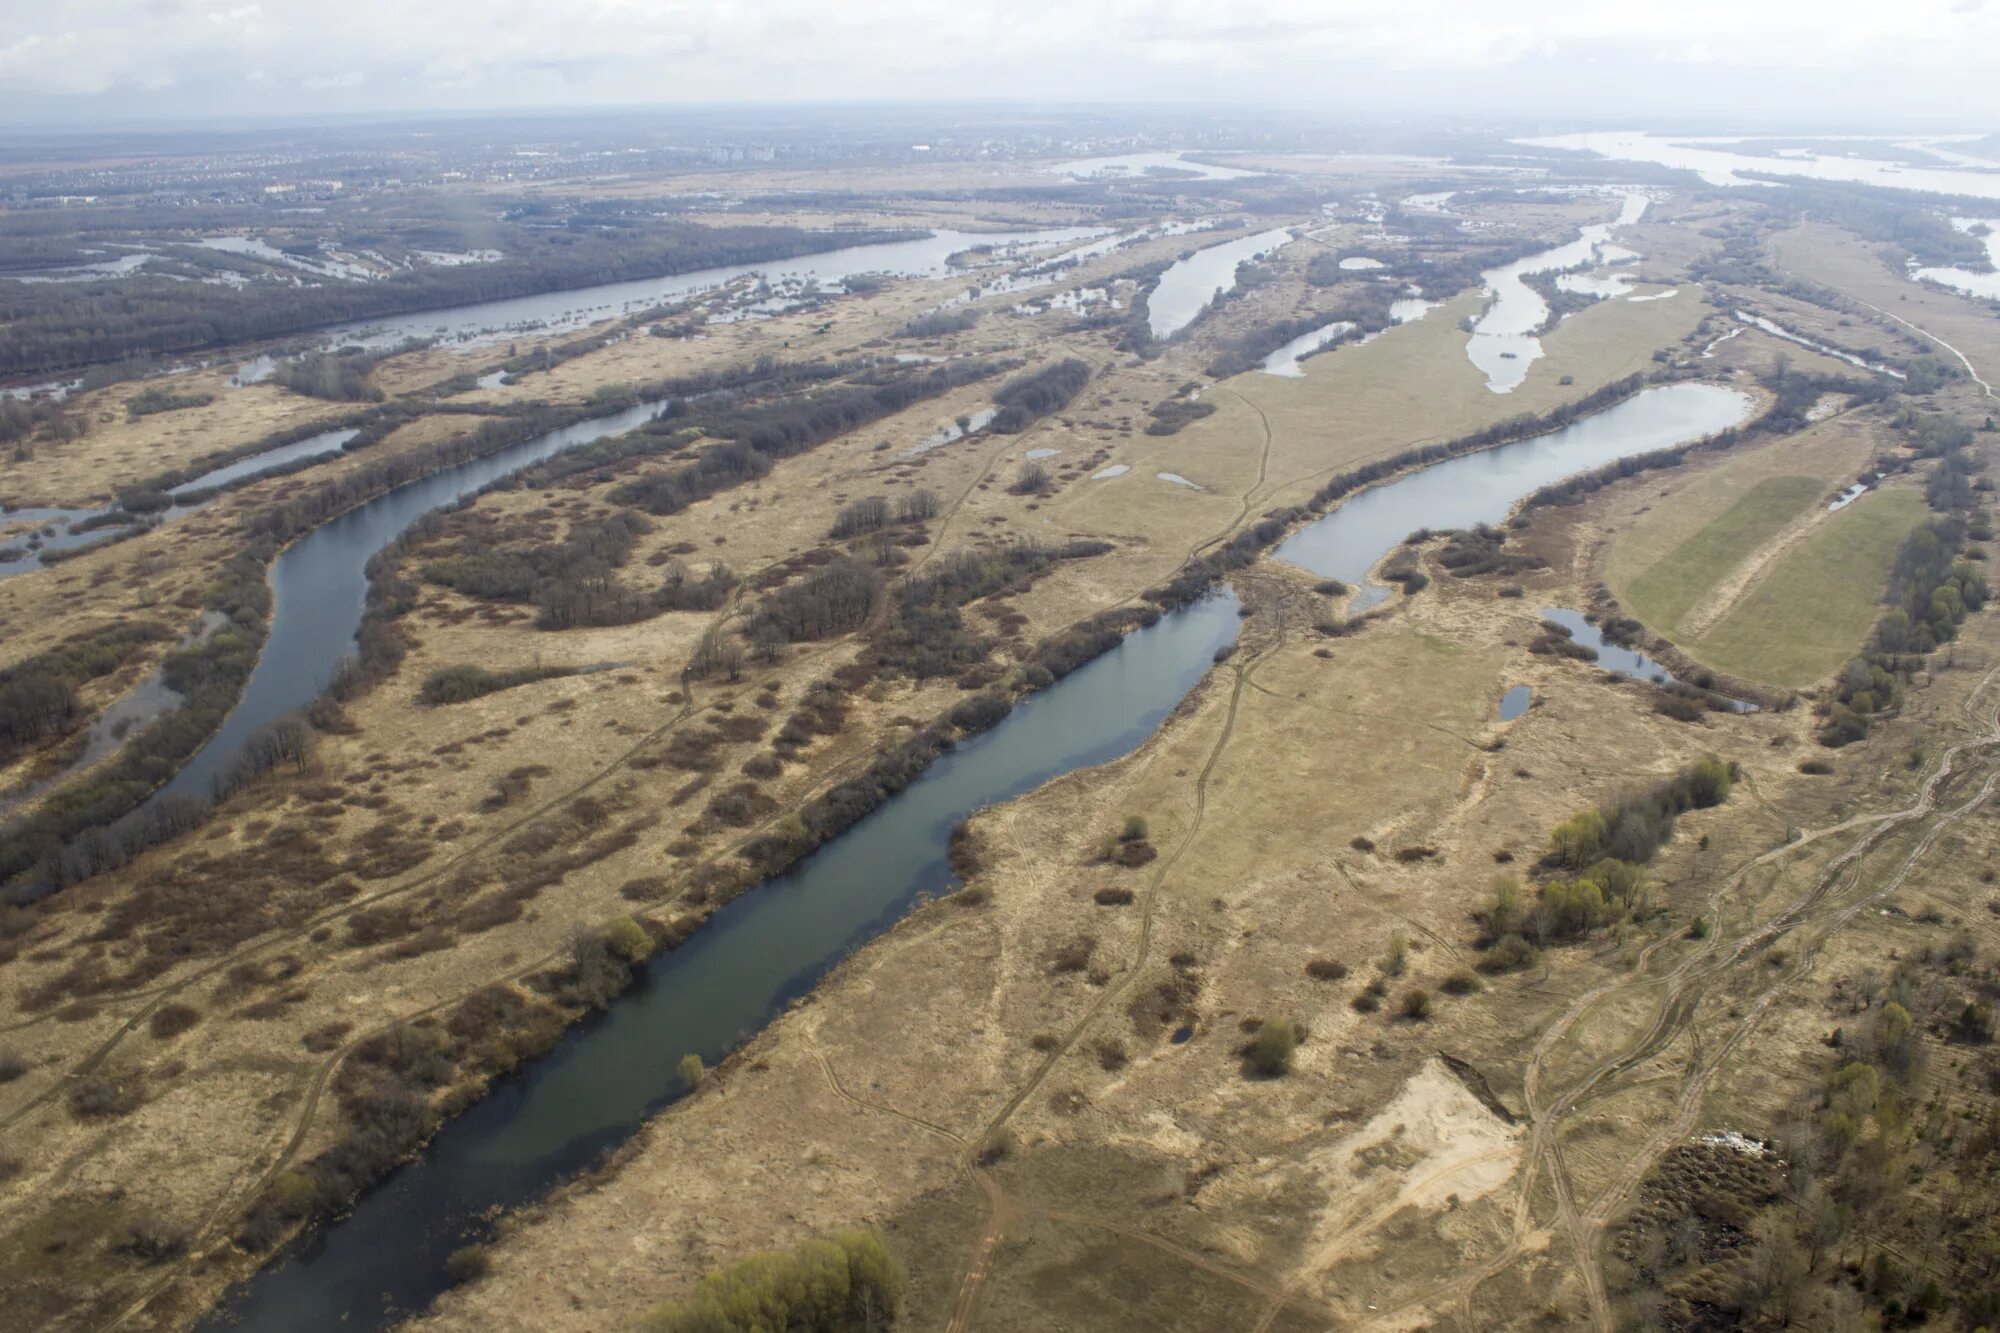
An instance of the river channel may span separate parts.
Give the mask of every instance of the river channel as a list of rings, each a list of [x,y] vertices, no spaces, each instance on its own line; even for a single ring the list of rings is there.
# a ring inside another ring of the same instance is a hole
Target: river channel
[[[793,869],[727,904],[688,943],[648,964],[639,983],[601,1017],[572,1031],[556,1050],[446,1126],[424,1155],[363,1200],[352,1215],[237,1290],[210,1325],[304,1333],[375,1326],[387,1301],[403,1309],[420,1307],[444,1287],[443,1260],[487,1209],[529,1201],[624,1138],[682,1090],[675,1064],[690,1051],[712,1064],[813,986],[845,955],[904,915],[920,893],[950,886],[947,846],[952,825],[975,809],[1025,793],[1061,774],[1122,756],[1151,734],[1237,633],[1236,601],[1226,590],[1131,634],[1120,646],[1019,705],[1001,725],[944,755],[916,782]]]
[[[690,1052],[713,1064],[815,985],[841,958],[894,923],[924,893],[952,885],[946,854],[951,826],[975,809],[1025,793],[1062,774],[1125,755],[1149,737],[1237,634],[1237,601],[1226,589],[1130,635],[1120,646],[1019,705],[999,726],[944,755],[916,782],[794,868],[732,901],[684,945],[651,961],[629,993],[442,1130],[428,1150],[360,1202],[354,1211],[231,1292],[208,1326],[311,1332],[378,1325],[388,1309],[417,1310],[443,1289],[445,1256],[487,1228],[492,1211],[532,1200],[624,1139],[682,1091],[675,1065]],[[1445,462],[1356,496],[1279,548],[1284,556],[1310,565],[1325,552],[1356,581],[1411,527],[1495,520],[1531,489],[1601,462],[1703,435],[1742,419],[1749,400],[1729,389],[1691,384],[1657,388],[1556,434]],[[197,791],[251,727],[309,699],[351,640],[364,603],[366,559],[421,514],[543,456],[641,424],[655,408],[650,404],[541,438],[390,493],[316,530],[284,553],[273,575],[278,599],[269,642],[243,703],[181,781]]]
[[[759,273],[776,280],[795,278],[833,287],[860,273],[931,279],[950,272],[949,257],[979,247],[991,247],[996,254],[1029,247],[1094,239],[1106,234],[1103,227],[1073,227],[1009,233],[971,233],[942,229],[917,239],[848,247],[790,257],[484,302],[338,326],[323,334],[327,346],[393,347],[411,339],[438,338],[448,342],[492,341],[526,330],[541,333],[575,328],[595,321],[670,302]]]

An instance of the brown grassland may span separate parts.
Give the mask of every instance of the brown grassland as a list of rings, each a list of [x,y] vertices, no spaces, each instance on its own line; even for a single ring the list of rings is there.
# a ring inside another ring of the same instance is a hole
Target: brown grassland
[[[1787,1133],[1831,1058],[1826,1041],[1864,976],[1970,937],[1970,962],[1920,991],[1931,1057],[1900,1095],[1925,1116],[1978,1118],[1990,1051],[1941,1036],[1954,1003],[1992,989],[1993,746],[2000,729],[2000,628],[1975,613],[1861,743],[1835,752],[1814,743],[1831,678],[1867,641],[1900,539],[1923,518],[1924,462],[1838,514],[1824,503],[1897,442],[1895,407],[1829,396],[1824,420],[1616,481],[1509,530],[1510,571],[1458,579],[1435,541],[1412,549],[1431,582],[1349,627],[1306,572],[1264,556],[1227,575],[1246,611],[1239,643],[1137,751],[975,815],[976,874],[891,927],[590,1173],[499,1221],[490,1270],[413,1321],[435,1329],[618,1329],[745,1255],[857,1226],[878,1228],[909,1275],[908,1328],[1626,1327],[1651,1311],[1738,1302],[1759,1250],[1746,1212],[1672,1268],[1647,1248],[1648,1207],[1693,1212],[1684,1176],[1753,1170],[1699,1132]],[[1829,377],[1853,368],[1755,332],[1709,347],[1745,293],[1691,281],[1715,201],[1666,198],[1629,240],[1672,300],[1598,302],[1563,318],[1516,393],[1492,395],[1463,350],[1476,288],[1372,339],[1310,357],[1300,378],[1204,372],[1231,341],[1353,294],[1307,282],[1313,254],[1362,245],[1364,221],[1239,215],[1231,223],[1310,227],[1255,286],[1146,356],[1059,312],[1015,314],[1002,294],[970,329],[920,341],[895,335],[969,280],[906,281],[776,318],[706,325],[700,338],[629,337],[496,389],[432,395],[507,358],[507,343],[393,356],[374,380],[412,419],[366,450],[235,490],[153,532],[0,584],[1,669],[89,627],[149,617],[182,629],[260,511],[526,404],[579,408],[600,393],[751,363],[923,353],[1011,366],[842,433],[645,525],[599,578],[638,597],[670,563],[742,579],[718,604],[563,630],[538,628],[537,603],[451,588],[425,572],[446,553],[543,551],[632,514],[619,489],[695,455],[630,457],[537,486],[501,487],[427,526],[396,558],[410,589],[395,668],[346,701],[309,756],[228,797],[201,828],[0,923],[0,1260],[11,1317],[42,1328],[186,1327],[261,1260],[245,1221],[356,1130],[355,1072],[396,1042],[502,1012],[426,1095],[454,1110],[595,1005],[578,934],[669,951],[758,876],[742,848],[1082,620],[1140,600],[1204,552],[1353,468],[1568,404],[1635,373],[1735,384],[1768,403],[1778,367]],[[888,579],[954,555],[1083,540],[1109,544],[965,608],[1000,666],[923,679],[867,668],[879,618],[724,672],[689,671],[705,639],[842,553],[882,561]],[[1570,815],[1666,780],[1708,754],[1738,766],[1728,801],[1687,813],[1647,868],[1648,908],[1499,969],[1481,937],[1497,874],[1528,875]],[[225,367],[198,375],[212,405],[126,420],[127,385],[87,394],[88,435],[39,447],[0,499],[83,504],[217,450],[351,410],[267,386],[227,389]],[[1543,606],[1617,607],[1692,663],[1793,697],[1789,706],[1676,720],[1653,687],[1546,650]],[[2000,363],[2000,325],[1895,277],[1848,237],[1811,225],[1774,237],[1781,263],[1952,341],[1989,382]],[[1026,430],[915,449],[1015,374],[1073,354],[1090,366],[1084,390]],[[1903,327],[1759,291],[1760,310],[1840,346],[1889,345]],[[935,496],[895,549],[828,536],[851,503]],[[1491,205],[1502,234],[1559,241],[1606,210],[1593,199]],[[897,220],[959,226],[1079,221],[1060,207],[899,203]],[[433,674],[462,665],[548,676],[440,707],[420,694]],[[1172,236],[1091,260],[1059,281],[1083,287],[1191,248]],[[159,643],[80,691],[87,720],[161,660]],[[1861,1137],[1911,1171],[1939,1144],[1878,1117]],[[1860,1290],[1817,1260],[1796,1290],[1803,1321]],[[1152,408],[1194,386],[1213,412],[1166,436],[1144,433]],[[1915,1246],[1921,1202],[1866,1215],[1880,1246]],[[1298,1037],[1283,1076],[1259,1074],[1251,1042],[1277,1023]],[[853,190],[966,185],[964,170],[861,175]],[[1101,851],[1137,815],[1158,859],[1126,867]],[[1961,378],[1922,405],[1976,417],[1985,398]],[[0,770],[0,790],[55,763],[53,742]],[[774,740],[816,716],[823,724],[776,762]],[[1534,704],[1503,724],[1498,698],[1519,684]],[[1357,168],[1284,157],[1300,175]],[[772,170],[772,191],[824,180]]]

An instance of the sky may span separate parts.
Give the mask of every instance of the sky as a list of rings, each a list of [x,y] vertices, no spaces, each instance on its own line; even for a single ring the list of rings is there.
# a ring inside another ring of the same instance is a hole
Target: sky
[[[0,0],[0,111],[21,123],[111,122],[203,117],[783,101],[1257,102],[1347,112],[1548,116],[1617,124],[1670,115],[1722,123],[2000,130],[2000,0],[923,0],[90,0]]]

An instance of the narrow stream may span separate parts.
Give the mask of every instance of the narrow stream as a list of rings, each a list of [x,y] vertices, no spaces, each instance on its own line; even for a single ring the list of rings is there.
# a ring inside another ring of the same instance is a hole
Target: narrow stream
[[[326,431],[289,444],[277,446],[214,469],[167,491],[174,504],[158,513],[135,516],[137,522],[104,522],[111,514],[120,512],[115,505],[103,508],[6,510],[0,509],[0,558],[0,579],[48,567],[41,558],[44,553],[65,552],[109,542],[142,527],[168,523],[200,511],[208,501],[200,493],[251,479],[299,460],[334,456],[360,431],[352,428]]]
[[[1633,649],[1609,642],[1599,626],[1586,618],[1582,612],[1564,608],[1544,608],[1541,613],[1544,620],[1565,628],[1574,642],[1590,649],[1596,654],[1594,662],[1598,668],[1619,675],[1657,685],[1688,684],[1662,664]],[[1725,701],[1730,711],[1741,713],[1759,711],[1756,704],[1710,691],[1711,697]]]
[[[1769,319],[1738,308],[1734,316],[1745,325],[1756,328],[1772,336],[1800,345],[1818,353],[1875,373],[1901,380],[1906,378],[1905,373],[1888,366],[1872,362],[1860,356],[1811,339]]]
[[[254,478],[268,471],[305,459],[329,457],[342,451],[345,445],[361,433],[355,427],[325,431],[291,443],[274,447],[214,469],[171,489],[168,494],[178,497]]]
[[[1119,757],[1144,742],[1238,632],[1237,600],[1225,591],[1136,632],[1110,652],[1023,703],[999,726],[942,756],[921,778],[803,863],[726,905],[687,944],[650,962],[637,986],[602,1016],[576,1029],[551,1053],[446,1126],[425,1154],[364,1199],[352,1214],[232,1292],[204,1328],[246,1328],[301,1333],[379,1326],[386,1308],[418,1309],[444,1288],[443,1261],[492,1210],[528,1201],[624,1139],[682,1091],[675,1064],[691,1051],[711,1065],[816,984],[840,959],[904,915],[920,893],[952,884],[946,857],[950,828],[970,811],[1020,795],[1064,773]]]

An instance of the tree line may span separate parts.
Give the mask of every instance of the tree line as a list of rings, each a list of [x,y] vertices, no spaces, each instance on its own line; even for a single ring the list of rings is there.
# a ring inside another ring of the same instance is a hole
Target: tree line
[[[1020,434],[1042,417],[1065,407],[1088,382],[1092,373],[1089,363],[1079,358],[1071,357],[1011,379],[994,394],[998,409],[989,428],[999,434]]]
[[[802,453],[826,441],[993,374],[1003,367],[998,362],[969,359],[907,373],[880,372],[878,383],[856,382],[759,403],[692,404],[664,415],[656,425],[658,431],[698,423],[703,432],[730,442],[706,448],[692,461],[665,472],[651,472],[615,487],[609,498],[615,503],[634,506],[656,516],[670,515],[724,489],[767,474],[776,461]]]
[[[836,248],[906,239],[915,233],[897,230],[818,231],[786,226],[714,226],[660,219],[613,236],[585,229],[556,231],[526,226],[507,227],[501,242],[506,257],[495,263],[414,267],[372,281],[284,287],[255,283],[238,287],[136,274],[95,283],[0,283],[0,320],[10,334],[0,345],[0,376],[43,374],[136,356],[160,356],[283,337],[322,327],[728,265],[774,261]]]

